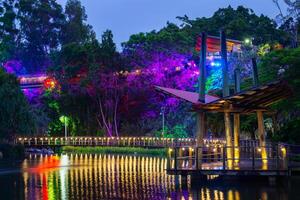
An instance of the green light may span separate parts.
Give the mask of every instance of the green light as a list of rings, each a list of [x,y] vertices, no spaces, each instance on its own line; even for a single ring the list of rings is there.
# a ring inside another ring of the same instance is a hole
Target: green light
[[[251,39],[247,38],[244,40],[245,44],[251,44],[252,40],[251,42]]]
[[[67,125],[70,119],[66,116],[61,116],[59,119],[61,123],[66,123]]]

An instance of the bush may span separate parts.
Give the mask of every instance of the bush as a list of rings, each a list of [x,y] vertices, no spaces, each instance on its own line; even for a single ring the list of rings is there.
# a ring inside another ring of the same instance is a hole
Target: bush
[[[145,155],[162,156],[166,156],[166,149],[149,149],[145,148],[125,147],[82,147],[64,146],[66,147],[62,147],[62,152],[67,153],[74,153],[93,154],[132,154]]]

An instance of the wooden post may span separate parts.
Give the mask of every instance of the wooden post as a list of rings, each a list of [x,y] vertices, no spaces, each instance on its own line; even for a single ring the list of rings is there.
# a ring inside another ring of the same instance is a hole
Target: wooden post
[[[179,155],[179,164],[178,162],[179,166],[179,169],[182,169],[183,168],[184,160],[182,160],[184,156],[184,152],[185,148],[180,148],[178,149],[179,153],[178,151]]]
[[[238,66],[234,71],[235,85],[235,91],[236,93],[240,92],[240,81],[241,83],[240,78],[240,69]]]
[[[174,148],[174,169],[177,170],[177,148]]]
[[[200,102],[205,103],[205,95],[206,75],[206,57],[207,43],[206,45],[207,36],[205,32],[202,32],[201,37],[201,51],[200,56],[199,83],[199,100]],[[196,121],[197,125],[196,135],[197,141],[196,145],[197,153],[196,161],[197,163],[196,165],[198,169],[202,169],[201,163],[202,165],[202,157],[203,143],[203,139],[205,131],[205,115],[204,111],[201,111],[197,113],[197,117]],[[200,151],[197,150],[201,149],[200,150]]]
[[[199,79],[199,101],[203,103],[205,103],[205,94],[206,76],[206,53],[207,47],[206,43],[207,37],[205,32],[202,32],[201,37],[201,49],[200,60]]]
[[[232,132],[230,116],[230,113],[228,112],[224,112],[225,129],[226,143],[227,165],[230,170],[232,167],[232,160],[233,156],[232,147],[232,135],[231,137]]]
[[[205,128],[205,112],[198,112],[197,115],[197,130],[196,134],[197,140],[196,147],[199,147],[196,160],[198,160],[195,162],[198,162],[197,167],[198,165],[198,169],[200,169],[202,168],[201,163],[202,165],[202,155],[204,143],[203,138],[204,138]]]
[[[191,168],[192,168],[193,164],[193,158],[192,160],[194,149],[191,147],[190,146],[188,152],[189,150],[189,155],[188,153],[189,157],[188,162],[188,167]]]
[[[226,35],[224,31],[223,30],[220,32],[221,44],[221,55],[223,70],[223,97],[229,96],[229,78],[228,71],[227,54],[227,50]]]
[[[252,58],[252,74],[253,82],[253,86],[258,86],[259,82],[258,76],[257,63],[256,58]]]
[[[238,163],[240,158],[239,140],[240,130],[240,114],[238,113],[234,113],[234,155],[235,163]]]
[[[263,163],[267,163],[267,154],[266,149],[265,134],[264,121],[263,116],[263,112],[260,110],[257,111],[258,128],[259,141],[259,145],[261,149],[261,155],[262,161]]]

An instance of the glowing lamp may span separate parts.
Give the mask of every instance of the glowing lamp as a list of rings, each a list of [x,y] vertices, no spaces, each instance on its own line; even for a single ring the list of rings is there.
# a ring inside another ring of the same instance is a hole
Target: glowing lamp
[[[251,45],[252,41],[250,38],[246,38],[244,41],[245,44],[247,45]]]
[[[213,67],[220,67],[221,65],[221,63],[219,62],[212,62],[209,64]]]
[[[44,87],[47,89],[54,89],[56,86],[56,81],[52,78],[48,78],[44,80]]]
[[[260,152],[263,150],[260,148],[257,149],[259,153]]]

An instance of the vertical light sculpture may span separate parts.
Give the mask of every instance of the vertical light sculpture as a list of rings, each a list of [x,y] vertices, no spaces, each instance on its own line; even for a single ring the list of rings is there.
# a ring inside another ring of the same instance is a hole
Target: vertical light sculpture
[[[229,85],[228,83],[229,79],[228,72],[227,53],[227,49],[226,36],[224,30],[221,30],[220,32],[221,44],[221,57],[223,68],[223,97],[225,97],[229,96]],[[232,147],[232,135],[231,137],[232,132],[230,116],[230,112],[228,111],[224,111],[225,132],[226,140],[226,151],[227,165],[230,170],[232,167],[232,161],[233,157],[232,152],[233,154]],[[224,105],[228,107],[231,105]]]
[[[201,46],[199,72],[200,70],[199,79],[199,102],[204,103],[205,103],[205,95],[206,75],[206,56],[207,46],[206,42],[207,40],[207,36],[205,32],[202,32],[201,37]],[[198,111],[197,114],[197,130],[196,134],[197,140],[197,145],[195,146],[199,147],[196,152],[197,156],[196,155],[198,169],[201,169],[202,160],[203,140],[205,129],[205,112],[203,111]]]

